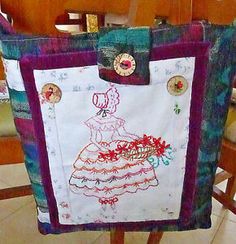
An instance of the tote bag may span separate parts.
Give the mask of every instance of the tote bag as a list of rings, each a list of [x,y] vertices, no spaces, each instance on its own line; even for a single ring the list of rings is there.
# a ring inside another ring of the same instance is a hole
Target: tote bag
[[[25,155],[25,164],[30,178],[37,207],[39,229],[42,234],[57,233],[81,230],[109,230],[115,227],[121,227],[127,231],[176,231],[210,227],[211,201],[212,187],[217,164],[217,158],[230,96],[230,89],[236,67],[235,43],[236,29],[232,26],[216,26],[200,22],[182,26],[160,26],[154,29],[138,28],[104,29],[100,33],[63,37],[28,36],[14,33],[4,23],[2,27],[1,44],[3,59],[17,131],[20,135]]]

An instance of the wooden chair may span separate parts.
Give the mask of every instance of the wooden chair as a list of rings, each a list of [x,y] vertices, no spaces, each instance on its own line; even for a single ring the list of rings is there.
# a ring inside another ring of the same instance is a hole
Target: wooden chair
[[[213,191],[213,196],[227,208],[235,214],[236,214],[236,202],[234,198],[236,191],[236,152],[235,133],[233,129],[232,129],[234,125],[236,117],[236,109],[235,105],[236,99],[236,78],[233,85],[234,89],[232,95],[232,100],[231,98],[232,103],[231,108],[230,106],[225,128],[225,138],[223,139],[219,161],[219,165],[218,165],[222,172],[216,173],[215,184]],[[216,186],[223,181],[227,181],[225,193]]]
[[[223,204],[223,206],[227,208],[235,214],[236,214],[236,202],[234,198],[236,191],[236,144],[231,142],[227,139],[223,139],[221,150],[221,152],[218,166],[222,171],[216,174],[216,176],[213,191],[213,197],[221,203]],[[227,183],[225,192],[224,192],[217,187],[217,185],[227,179]]]
[[[62,16],[69,12],[74,11],[84,14],[87,13],[94,13],[104,15],[107,13],[126,14],[128,17],[128,25],[135,26],[145,26],[143,25],[153,26],[156,17],[167,19],[172,24],[182,24],[191,22],[193,20],[205,19],[213,23],[223,24],[227,24],[231,23],[236,15],[236,0],[224,0],[220,1],[216,0],[139,0],[122,0],[118,1],[98,0],[89,1],[85,0],[76,1],[74,0],[46,0],[42,1],[22,0],[1,0],[1,6],[2,12],[6,13],[13,19],[14,27],[17,31],[26,33],[37,34],[62,34],[55,27],[56,19],[59,23],[63,19],[57,16]],[[7,137],[5,138],[0,138],[0,165],[4,164],[17,163],[23,162],[23,154],[21,150],[19,138],[15,137],[13,138]],[[30,185],[0,190],[0,200],[20,196],[31,194],[31,190]],[[117,230],[111,231],[111,243],[124,243],[124,230]],[[163,233],[161,232],[151,232],[148,240],[148,244],[159,243]],[[1,78],[3,78],[3,73],[0,72]],[[47,10],[42,13],[41,12],[42,9]],[[82,19],[79,24],[84,21],[83,16]]]
[[[228,24],[232,22],[236,15],[236,0],[164,0],[120,0],[119,2],[106,0],[92,0],[94,1],[81,0],[77,1],[73,0],[46,0],[42,1],[20,0],[1,0],[1,5],[2,11],[12,17],[14,21],[14,28],[20,32],[38,34],[59,34],[58,30],[56,29],[55,24],[57,17],[69,11],[77,11],[81,13],[106,13],[127,14],[129,19],[129,24],[133,26],[142,26],[146,25],[153,26],[155,17],[166,18],[172,24],[182,24],[191,22],[193,20],[200,20],[204,19],[210,22],[220,24]],[[41,9],[46,9],[43,14],[41,14]]]
[[[217,200],[223,204],[223,206],[227,208],[235,214],[236,214],[236,202],[234,198],[236,191],[236,144],[233,143],[225,139],[223,139],[220,158],[218,167],[222,169],[222,171],[216,174],[214,190],[213,191],[213,197]],[[226,180],[227,180],[227,182],[226,191],[224,192],[217,187],[218,186],[216,185]]]

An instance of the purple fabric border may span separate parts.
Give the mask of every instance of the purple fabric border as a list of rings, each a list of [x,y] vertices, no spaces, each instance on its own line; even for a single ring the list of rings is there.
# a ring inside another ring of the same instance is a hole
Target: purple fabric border
[[[186,44],[185,43],[179,44],[172,44],[161,47],[154,48],[151,54],[151,60],[161,60],[182,57],[196,57],[195,62],[195,69],[192,87],[192,95],[190,111],[189,136],[189,140],[187,149],[186,162],[185,174],[181,208],[179,221],[179,225],[183,226],[188,225],[189,220],[193,209],[193,204],[195,192],[196,176],[197,172],[198,150],[200,146],[201,140],[201,129],[202,115],[204,95],[205,85],[205,81],[207,77],[207,65],[209,57],[210,42],[195,42]]]
[[[186,159],[186,165],[180,215],[178,220],[147,221],[137,222],[129,222],[98,224],[68,225],[62,225],[59,223],[57,206],[53,191],[51,180],[46,146],[44,129],[38,96],[34,80],[33,69],[51,69],[75,67],[95,65],[97,61],[97,57],[96,52],[80,52],[63,54],[32,56],[25,56],[20,61],[20,65],[25,86],[28,97],[37,139],[37,145],[39,149],[39,155],[40,165],[43,183],[48,203],[52,228],[58,231],[69,231],[76,228],[95,230],[98,228],[107,228],[120,227],[127,231],[142,230],[142,228],[150,230],[159,225],[179,225],[183,226],[188,225],[192,212],[195,191],[198,151],[200,144],[201,138],[200,138],[204,92],[205,83],[207,71],[207,66],[209,47],[209,43],[196,42],[194,43],[185,43],[173,44],[162,46],[152,49],[150,61],[155,61],[173,58],[190,57],[196,57],[194,78],[193,81],[191,106],[190,111],[190,117],[189,140]]]
[[[5,31],[9,34],[15,34],[16,32],[9,22],[8,22],[2,14],[0,14],[0,25],[3,27],[4,31]]]

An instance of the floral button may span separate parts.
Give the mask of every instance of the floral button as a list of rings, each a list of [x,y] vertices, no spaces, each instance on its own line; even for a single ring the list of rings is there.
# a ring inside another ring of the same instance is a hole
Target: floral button
[[[62,94],[62,93],[59,87],[56,85],[52,83],[48,83],[46,84],[42,87],[42,91],[41,94],[43,98],[44,101],[51,103],[57,103],[61,100]]]
[[[119,74],[121,76],[130,76],[134,72],[136,68],[136,64],[135,60],[132,56],[127,53],[122,53],[117,56],[114,61],[114,68],[117,74]]]
[[[167,84],[167,87],[168,91],[171,95],[178,96],[182,95],[187,91],[188,87],[188,81],[182,76],[175,76],[171,78],[170,79]]]

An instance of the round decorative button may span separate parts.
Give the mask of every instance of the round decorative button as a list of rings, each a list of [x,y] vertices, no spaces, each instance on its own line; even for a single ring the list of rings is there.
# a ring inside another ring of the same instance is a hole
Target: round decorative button
[[[188,81],[182,76],[175,76],[171,78],[170,79],[167,84],[167,88],[169,93],[172,95],[176,96],[183,95],[186,91],[188,88]]]
[[[130,55],[127,53],[122,53],[117,56],[114,61],[114,68],[117,74],[119,74],[121,76],[129,76],[135,71],[136,65],[135,59]]]
[[[42,91],[41,95],[42,95],[44,100],[50,103],[57,103],[61,100],[62,94],[62,93],[59,87],[56,85],[52,83],[48,83],[46,84],[42,87]]]

